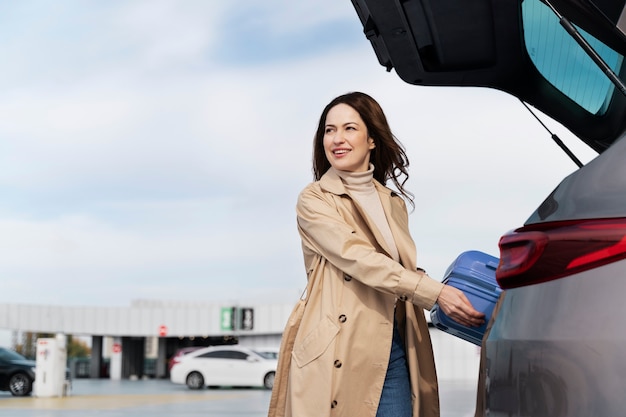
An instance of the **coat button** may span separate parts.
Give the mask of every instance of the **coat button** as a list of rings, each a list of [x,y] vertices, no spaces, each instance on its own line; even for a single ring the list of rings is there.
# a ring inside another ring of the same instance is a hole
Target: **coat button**
[[[346,315],[345,314],[341,314],[338,318],[339,322],[341,323],[345,323],[347,319]]]
[[[331,404],[331,408],[335,408],[337,405],[337,401],[335,400],[333,400]]]
[[[343,363],[339,360],[335,360],[334,363],[335,368],[341,368],[342,364]]]
[[[352,277],[346,274],[345,276],[344,274],[344,280],[347,281],[351,281],[352,279]]]
[[[403,295],[399,297],[399,300],[404,302],[407,301],[408,297],[405,295]]]

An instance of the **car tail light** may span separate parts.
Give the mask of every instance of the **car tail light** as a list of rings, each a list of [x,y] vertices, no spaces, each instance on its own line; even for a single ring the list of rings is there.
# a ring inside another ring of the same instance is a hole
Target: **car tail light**
[[[500,240],[500,261],[496,274],[497,281],[503,289],[507,289],[549,281],[577,273],[626,258],[626,217],[617,219],[585,220],[542,223],[525,226],[503,236]]]

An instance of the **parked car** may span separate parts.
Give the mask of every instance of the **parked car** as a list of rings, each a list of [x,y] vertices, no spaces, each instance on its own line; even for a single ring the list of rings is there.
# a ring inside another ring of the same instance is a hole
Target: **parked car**
[[[179,362],[181,358],[187,354],[195,351],[202,348],[203,347],[185,347],[183,348],[177,349],[173,356],[169,359],[168,364],[168,371],[171,372],[172,367],[177,363]]]
[[[253,350],[265,358],[270,359],[278,359],[279,347],[254,347]]]
[[[500,239],[500,262],[495,276],[504,291],[492,329],[484,340],[486,376],[479,389],[486,391],[485,415],[510,417],[613,416],[625,415],[624,377],[626,373],[626,339],[623,334],[626,305],[623,301],[626,293],[626,71],[623,59],[626,52],[626,10],[623,2],[588,0],[581,2],[568,0],[430,1],[351,0],[381,64],[412,85],[489,87],[505,91],[561,123],[600,155],[584,166],[553,136],[573,160],[581,167],[563,180],[527,220]]]
[[[28,396],[32,391],[33,383],[35,379],[35,361],[27,359],[20,354],[12,350],[0,347],[0,390],[5,391],[10,391],[13,396]]]
[[[261,386],[271,390],[273,386],[277,363],[277,359],[268,359],[261,354],[244,347],[232,345],[228,346],[216,346],[199,349],[184,356],[179,362],[174,365],[170,373],[170,378],[173,383],[180,384],[185,384],[191,389],[200,389],[206,386],[241,386],[250,387]]]

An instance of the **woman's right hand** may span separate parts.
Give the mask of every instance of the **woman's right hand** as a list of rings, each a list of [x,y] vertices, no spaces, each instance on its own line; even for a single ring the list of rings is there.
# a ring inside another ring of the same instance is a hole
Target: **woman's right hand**
[[[462,291],[449,285],[444,285],[444,286],[437,300],[437,302],[444,313],[452,319],[462,325],[470,327],[478,327],[485,323],[485,315],[475,309]]]

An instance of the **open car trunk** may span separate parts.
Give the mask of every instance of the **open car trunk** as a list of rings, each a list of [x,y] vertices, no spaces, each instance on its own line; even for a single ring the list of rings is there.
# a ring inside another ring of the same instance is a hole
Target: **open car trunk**
[[[367,37],[370,41],[380,64],[389,70],[394,69],[400,78],[410,84],[436,86],[471,86],[495,88],[510,93],[561,123],[598,153],[604,152],[626,129],[626,96],[618,84],[626,79],[623,57],[626,53],[626,0],[551,0],[552,8],[538,0],[352,0]],[[617,86],[561,25],[560,16],[571,22],[586,41],[618,79]],[[568,56],[555,56],[554,50],[568,50]]]

